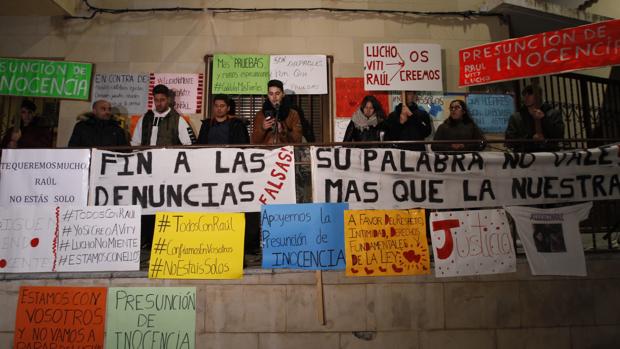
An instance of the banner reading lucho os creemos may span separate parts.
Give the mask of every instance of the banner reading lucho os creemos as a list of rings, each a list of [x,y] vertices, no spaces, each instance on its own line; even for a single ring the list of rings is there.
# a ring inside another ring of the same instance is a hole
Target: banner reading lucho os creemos
[[[460,79],[459,86],[468,86],[526,77],[620,64],[620,20],[612,20],[604,22],[591,24],[496,42],[459,50]]]
[[[205,148],[201,149],[155,149],[129,153],[119,153],[93,149],[92,154],[89,191],[89,204],[98,206],[111,205],[142,205],[144,215],[159,212],[193,211],[216,212],[257,212],[264,204],[291,204],[296,202],[295,187],[295,161],[292,147],[282,147],[273,150],[232,148],[228,149]]]
[[[93,64],[89,63],[25,59],[0,58],[0,95],[8,95],[34,97],[41,97],[86,100],[90,99],[90,90]]]

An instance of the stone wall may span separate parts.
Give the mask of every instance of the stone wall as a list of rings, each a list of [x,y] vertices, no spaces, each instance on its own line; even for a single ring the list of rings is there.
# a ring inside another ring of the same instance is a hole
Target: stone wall
[[[97,273],[81,279],[80,274],[66,275],[45,275],[29,280],[7,275],[0,283],[0,306],[4,314],[0,319],[0,348],[11,347],[18,290],[20,285],[115,286],[196,286],[198,302],[196,330],[198,348],[297,348],[301,349],[336,348],[472,348],[481,349],[546,348],[617,348],[620,341],[620,274],[620,254],[587,255],[588,277],[531,277],[526,260],[519,257],[517,274],[439,279],[432,276],[414,277],[374,277],[356,278],[346,277],[343,272],[323,272],[325,315],[325,326],[318,322],[316,278],[314,272],[249,269],[242,280],[181,281],[145,279],[143,273]]]

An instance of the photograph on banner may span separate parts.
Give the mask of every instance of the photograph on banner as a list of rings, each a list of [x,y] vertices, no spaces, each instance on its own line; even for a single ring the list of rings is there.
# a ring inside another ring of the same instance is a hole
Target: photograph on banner
[[[92,63],[30,59],[6,58],[0,56],[0,95],[4,95],[66,99],[89,100],[93,67]]]
[[[96,271],[124,271],[139,270],[140,256],[141,206],[85,206],[83,207],[60,207],[58,227],[55,238],[54,259],[54,271],[65,272]]]
[[[360,108],[360,104],[366,95],[371,95],[377,98],[379,102],[385,110],[389,110],[388,92],[384,91],[365,91],[364,86],[364,79],[361,77],[351,77],[349,78],[335,78],[336,96],[336,121],[339,118],[351,118],[354,113]],[[340,141],[337,138],[336,141]]]
[[[142,114],[146,112],[149,95],[149,88],[150,74],[146,73],[124,73],[116,72],[114,73],[95,73],[93,80],[93,84],[92,103],[101,99],[109,101],[112,105],[114,115],[115,114],[129,115],[134,114]]]
[[[409,210],[346,210],[344,216],[344,233],[346,256],[346,276],[354,276],[417,275],[430,274],[430,263],[429,248],[426,236],[425,209],[411,209]]]
[[[241,213],[202,213],[168,212],[156,214],[155,227],[149,265],[148,277],[156,279],[235,279],[242,278],[243,274],[244,241],[245,231],[245,215]]]
[[[109,287],[108,292],[105,345],[105,349],[154,348],[173,348],[194,349],[196,336],[195,332],[196,324],[196,287]]]
[[[13,348],[103,348],[104,342],[104,329],[106,321],[106,303],[107,289],[103,287],[61,287],[39,286],[20,286],[15,319],[14,344]],[[5,313],[6,318],[11,315]]]
[[[429,228],[432,243],[436,277],[449,277],[471,275],[496,274],[516,272],[516,257],[509,226],[504,209],[492,209],[488,210],[450,211],[434,212],[430,214]]]
[[[459,86],[470,86],[543,75],[593,68],[616,65],[620,64],[620,20],[615,19],[607,21],[520,37],[486,44],[459,50]]]
[[[510,116],[515,112],[515,107],[514,96],[509,94],[468,94],[465,100],[471,117],[482,131],[486,133],[504,133],[507,127]]]
[[[272,55],[270,58],[270,79],[276,79],[282,81],[287,94],[327,94],[327,60],[325,55]]]
[[[514,220],[519,238],[524,247],[532,275],[552,275],[587,276],[586,265],[579,225],[581,221],[587,219],[593,202],[588,202],[576,205],[545,209],[515,206],[505,207],[506,210]]]
[[[408,43],[366,43],[363,48],[364,72],[364,89],[368,91],[443,91],[443,82],[441,46],[437,44]]]
[[[274,150],[229,148],[225,149],[212,148],[190,149],[156,149],[134,152],[129,154],[93,149],[90,185],[90,204],[98,206],[140,204],[143,209],[143,214],[172,211],[242,212],[259,212],[261,205],[278,203],[287,204],[296,202],[295,183],[295,166],[293,147],[282,147]]]
[[[264,205],[261,212],[262,262],[262,268],[282,268],[316,270],[343,270],[345,266],[344,245],[344,211],[348,209],[348,203],[314,203],[310,204],[274,205]]]
[[[2,149],[2,161],[0,165],[0,206],[71,205],[86,205],[88,192],[88,179],[90,160],[90,149]]]
[[[156,73],[150,73],[149,91],[152,91],[155,86],[162,84],[168,87],[174,94],[174,109],[181,114],[198,114],[202,113],[202,105],[204,86],[204,74]],[[153,110],[153,96],[151,92],[148,95],[148,109]]]
[[[442,209],[449,208],[479,208],[496,207],[498,202],[508,205],[528,205],[582,201],[620,199],[620,156],[618,144],[589,149],[559,152],[523,153],[475,152],[456,154],[419,152],[396,149],[374,148],[357,149],[351,148],[311,147],[312,191],[314,200],[318,202],[348,202],[351,209],[401,209],[420,207]]]
[[[212,94],[240,94],[245,95],[252,94],[267,95],[267,84],[270,78],[270,55],[240,55],[214,54],[213,59]]]
[[[57,224],[55,207],[51,206],[21,207],[5,206],[0,208],[0,241],[4,241],[0,245],[0,273],[19,273],[52,272],[54,263],[53,244]]]

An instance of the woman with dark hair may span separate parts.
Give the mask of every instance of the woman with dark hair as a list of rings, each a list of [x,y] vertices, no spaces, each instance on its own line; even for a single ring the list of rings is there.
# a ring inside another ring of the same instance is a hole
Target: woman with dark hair
[[[485,138],[482,132],[475,123],[471,117],[464,100],[454,100],[449,104],[450,116],[438,127],[433,140],[478,140],[481,142],[473,143],[455,143],[433,144],[432,149],[436,151],[481,151],[485,146]]]
[[[377,99],[371,95],[366,95],[362,101],[358,110],[353,115],[344,135],[343,142],[360,142],[381,141],[381,134],[384,130],[383,122],[385,118],[385,114],[381,105]]]

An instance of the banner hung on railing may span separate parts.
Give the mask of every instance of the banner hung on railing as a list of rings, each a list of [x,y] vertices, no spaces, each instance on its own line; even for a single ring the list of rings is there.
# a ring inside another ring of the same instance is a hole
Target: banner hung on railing
[[[352,209],[390,209],[420,207],[429,208],[449,208],[494,207],[502,205],[516,205],[615,199],[620,199],[620,157],[618,145],[585,150],[551,153],[480,153],[452,154],[417,152],[395,149],[365,149],[312,147],[313,198],[317,202],[348,202]]]
[[[259,211],[262,204],[295,203],[295,165],[293,147],[282,147],[274,150],[252,149],[154,149],[131,153],[118,153],[94,149],[92,154],[89,201],[90,205],[142,205],[144,214],[175,211],[246,212]]]

